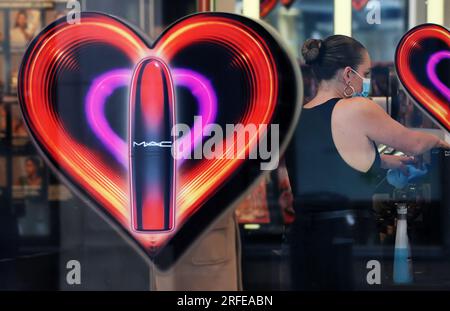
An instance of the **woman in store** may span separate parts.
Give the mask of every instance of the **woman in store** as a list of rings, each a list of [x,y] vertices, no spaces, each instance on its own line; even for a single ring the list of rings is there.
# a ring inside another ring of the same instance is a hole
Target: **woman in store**
[[[406,173],[406,165],[416,162],[416,157],[433,148],[450,148],[449,144],[435,136],[406,128],[391,118],[382,108],[369,99],[371,59],[365,47],[355,39],[340,35],[334,35],[322,40],[308,39],[301,50],[306,63],[310,66],[319,85],[316,96],[304,105],[293,139],[287,153],[287,164],[295,200],[296,219],[289,236],[291,255],[291,272],[293,290],[348,290],[353,288],[354,277],[352,272],[355,268],[367,273],[365,261],[358,266],[353,260],[352,249],[355,242],[364,243],[376,234],[369,229],[375,228],[375,221],[370,214],[372,196],[379,176],[386,173],[380,169],[400,169]],[[381,143],[392,147],[409,156],[379,155],[377,147]],[[360,276],[365,283],[365,274]]]

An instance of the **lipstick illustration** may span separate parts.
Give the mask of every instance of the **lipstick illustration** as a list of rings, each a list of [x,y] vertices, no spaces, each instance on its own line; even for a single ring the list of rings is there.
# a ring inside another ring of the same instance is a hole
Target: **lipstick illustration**
[[[173,141],[171,134],[172,127],[175,123],[175,99],[173,81],[169,69],[165,63],[156,57],[148,57],[141,61],[136,67],[132,77],[130,95],[129,128],[129,145],[130,187],[132,227],[136,232],[162,232],[172,230],[174,226],[176,185],[175,160],[171,153],[171,148]]]

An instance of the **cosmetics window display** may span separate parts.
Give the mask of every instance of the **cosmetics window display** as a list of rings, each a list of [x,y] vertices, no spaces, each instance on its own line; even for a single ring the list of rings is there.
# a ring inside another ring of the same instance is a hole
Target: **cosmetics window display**
[[[27,46],[31,40],[42,28],[55,19],[65,15],[67,11],[65,2],[41,1],[24,1],[19,4],[14,3],[13,7],[4,2],[0,8],[0,67],[2,74],[2,80],[4,84],[4,89],[11,94],[15,94],[17,89],[17,75],[20,62]]]
[[[42,159],[32,145],[28,136],[15,96],[3,96],[0,106],[0,194],[6,208],[11,206],[17,219],[19,235],[26,238],[47,237],[51,236],[52,218],[52,213],[56,213],[55,207],[61,202],[70,200],[73,196],[66,186],[60,184],[48,170]]]
[[[65,14],[66,10],[65,3],[59,3],[51,1],[25,1],[19,4],[14,2],[14,6],[9,6],[4,2],[0,8],[0,68],[3,75],[0,79],[0,179],[1,194],[4,205],[12,209],[18,222],[19,233],[24,236],[32,237],[37,236],[45,237],[51,234],[49,227],[55,226],[50,224],[52,211],[50,207],[62,201],[71,199],[71,194],[66,187],[54,182],[50,185],[48,181],[50,173],[30,141],[19,107],[16,94],[17,86],[17,72],[26,47],[35,35],[46,25],[53,20]],[[33,221],[37,222],[33,226]]]
[[[0,216],[0,231],[3,237],[0,241],[0,289],[31,289],[39,287],[35,282],[39,282],[46,288],[54,288],[53,279],[45,279],[44,275],[54,272],[57,263],[55,254],[59,243],[58,230],[59,206],[71,199],[71,194],[59,189],[59,182],[53,182],[54,178],[32,144],[22,118],[17,99],[17,79],[19,66],[27,45],[40,30],[65,10],[65,3],[57,3],[50,1],[0,1]],[[33,265],[37,267],[36,278],[27,277],[26,270]],[[51,190],[56,187],[57,191]]]

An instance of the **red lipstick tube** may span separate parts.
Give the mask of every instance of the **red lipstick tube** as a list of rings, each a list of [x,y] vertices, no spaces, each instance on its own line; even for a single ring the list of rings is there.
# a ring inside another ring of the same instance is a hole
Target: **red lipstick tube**
[[[176,195],[176,187],[175,160],[171,153],[171,148],[173,141],[171,130],[175,122],[175,101],[173,81],[169,69],[166,64],[157,58],[150,57],[141,61],[137,66],[133,74],[130,93],[129,130],[129,162],[132,227],[134,231],[143,232],[158,232],[171,231],[174,226]]]

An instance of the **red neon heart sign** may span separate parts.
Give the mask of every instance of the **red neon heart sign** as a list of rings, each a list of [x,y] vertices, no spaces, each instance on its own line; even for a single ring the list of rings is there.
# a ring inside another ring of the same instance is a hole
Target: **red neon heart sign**
[[[296,1],[294,0],[282,0],[280,1],[282,5],[289,9],[293,4]]]
[[[261,0],[260,5],[260,16],[263,17],[267,16],[276,6],[278,2],[278,0]]]
[[[450,32],[445,28],[441,26],[430,24],[426,24],[415,27],[405,34],[398,45],[396,53],[396,67],[397,73],[403,85],[407,91],[415,101],[419,105],[434,119],[446,129],[450,132],[450,78],[449,74],[450,70]]]
[[[107,144],[90,126],[85,114],[87,94],[97,77],[113,70],[126,69],[130,71],[144,58],[152,56],[162,60],[172,71],[178,68],[188,68],[208,78],[217,95],[217,122],[221,124],[280,124],[280,152],[284,150],[298,116],[302,93],[298,68],[275,37],[262,24],[240,16],[222,13],[202,13],[182,19],[167,29],[155,43],[149,44],[144,36],[120,20],[103,14],[83,12],[80,24],[71,25],[60,19],[46,28],[30,45],[24,57],[20,71],[19,96],[22,111],[31,135],[51,167],[82,196],[105,215],[134,241],[162,268],[167,268],[175,262],[189,245],[221,214],[227,211],[263,172],[256,170],[262,160],[220,159],[185,160],[177,170],[178,182],[176,201],[176,230],[170,233],[148,234],[133,232],[130,228],[130,211],[128,183],[129,173],[115,154],[108,149]],[[108,124],[100,129],[111,128],[119,140],[127,141],[128,115],[128,86],[109,94],[103,118]],[[192,121],[189,117],[195,115],[195,100],[189,92],[176,86],[177,107],[188,122]],[[271,134],[260,131],[249,139],[241,153],[248,154],[255,149],[260,135]],[[234,137],[224,137],[224,142],[235,143]]]

